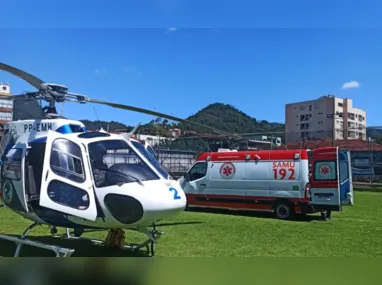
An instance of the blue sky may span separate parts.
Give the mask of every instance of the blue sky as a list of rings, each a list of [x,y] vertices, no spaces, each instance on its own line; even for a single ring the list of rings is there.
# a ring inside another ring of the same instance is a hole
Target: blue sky
[[[104,1],[105,6],[86,1],[65,1],[65,7],[61,5],[64,1],[34,1],[40,5],[24,4],[23,9],[17,9],[22,1],[13,1],[2,4],[8,12],[0,17],[0,26],[8,29],[1,29],[0,61],[18,67],[38,76],[45,81],[67,85],[72,92],[81,93],[91,97],[152,109],[182,117],[187,117],[210,103],[219,102],[231,104],[253,117],[270,121],[284,122],[284,104],[296,101],[312,99],[322,95],[333,94],[340,97],[352,98],[356,106],[368,111],[367,125],[382,125],[379,115],[381,103],[382,45],[382,30],[368,27],[381,27],[382,20],[376,20],[382,5],[377,1],[330,1],[267,1],[268,4],[252,1],[243,4],[239,1],[142,1],[145,5],[129,1]],[[75,119],[96,119],[94,106],[101,120],[112,120],[130,124],[152,120],[150,116],[95,105],[78,105],[71,103],[65,105],[65,116]],[[1,71],[0,80],[11,82],[13,93],[34,89],[26,83]],[[340,89],[345,82],[359,82],[358,88]],[[53,29],[38,29],[49,26]],[[170,31],[166,27],[177,27]]]

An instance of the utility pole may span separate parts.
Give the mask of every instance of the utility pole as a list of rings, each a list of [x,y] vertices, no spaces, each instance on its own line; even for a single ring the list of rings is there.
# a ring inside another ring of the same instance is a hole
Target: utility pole
[[[334,113],[333,115],[333,119],[332,134],[332,146],[335,146],[335,135],[336,125],[335,120],[336,122],[335,118],[336,120]]]
[[[336,118],[342,117],[334,114],[327,114],[326,117],[329,118],[333,118],[332,129],[332,146],[335,146],[336,142],[335,144],[335,139],[336,123]]]
[[[369,149],[369,157],[370,173],[370,184],[373,184],[373,170],[374,172],[373,160],[372,143],[371,137],[368,137]]]

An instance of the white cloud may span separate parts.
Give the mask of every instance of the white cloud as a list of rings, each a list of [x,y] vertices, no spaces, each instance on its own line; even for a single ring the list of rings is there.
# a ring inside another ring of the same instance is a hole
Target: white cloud
[[[122,68],[123,72],[124,72],[131,75],[132,74],[134,74],[138,76],[142,76],[143,74],[144,73],[140,70],[139,66],[131,65],[126,65],[128,66],[123,66]]]
[[[94,73],[97,74],[101,75],[102,74],[107,74],[108,73],[106,69],[104,68],[98,68],[94,70]]]
[[[126,65],[128,66],[123,66],[122,68],[124,72],[129,73],[133,73],[138,72],[138,67],[134,65]]]
[[[360,87],[360,85],[358,81],[349,81],[351,82],[346,82],[342,85],[341,89],[345,89],[356,88]]]

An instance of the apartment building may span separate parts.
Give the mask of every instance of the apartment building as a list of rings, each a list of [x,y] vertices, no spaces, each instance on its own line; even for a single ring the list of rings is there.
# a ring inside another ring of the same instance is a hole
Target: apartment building
[[[291,143],[306,140],[310,140],[321,139],[334,136],[334,140],[344,140],[357,139],[366,140],[366,111],[353,107],[353,103],[351,99],[344,99],[336,97],[332,95],[326,95],[315,100],[286,104],[285,109],[285,113],[286,143]]]
[[[7,121],[12,121],[13,117],[13,100],[6,99],[6,97],[11,95],[10,89],[10,85],[8,83],[4,83],[0,82],[0,130]]]

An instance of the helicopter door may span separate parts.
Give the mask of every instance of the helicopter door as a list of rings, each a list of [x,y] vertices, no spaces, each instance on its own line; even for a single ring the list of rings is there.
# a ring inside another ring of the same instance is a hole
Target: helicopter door
[[[17,144],[4,153],[4,158],[3,165],[3,169],[0,177],[1,189],[3,189],[2,193],[3,197],[3,203],[8,207],[17,211],[24,212],[29,212],[26,201],[24,184],[25,178],[24,166],[25,160],[26,144],[22,143],[17,143]]]
[[[49,131],[47,137],[41,185],[40,202],[40,206],[85,219],[95,221],[97,216],[97,211],[93,186],[89,164],[87,159],[85,146],[75,138],[70,138],[57,132]]]

